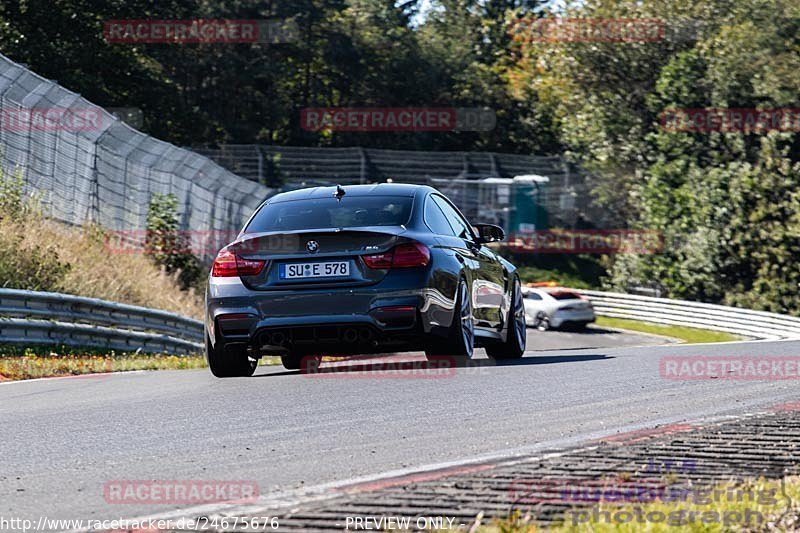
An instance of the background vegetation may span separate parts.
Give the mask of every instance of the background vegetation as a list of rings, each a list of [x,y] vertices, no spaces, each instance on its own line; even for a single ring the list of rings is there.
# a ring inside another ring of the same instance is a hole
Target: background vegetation
[[[90,225],[80,228],[68,226],[41,216],[36,207],[36,199],[23,196],[20,177],[0,174],[0,287],[67,293],[174,311],[197,319],[202,318],[202,293],[192,287],[182,291],[181,271],[178,267],[171,270],[140,251],[122,253],[109,244],[106,231],[96,226]]]
[[[423,15],[418,0],[300,0],[289,2],[182,0],[146,1],[30,0],[0,4],[0,52],[102,105],[139,107],[144,111],[144,131],[181,145],[261,142],[292,145],[389,147],[410,149],[487,150],[522,153],[563,153],[595,174],[595,200],[616,216],[616,226],[663,230],[668,245],[662,255],[618,255],[604,260],[612,288],[636,282],[659,281],[670,296],[794,313],[800,312],[800,201],[800,138],[797,132],[705,133],[669,132],[659,127],[659,116],[665,109],[687,107],[800,108],[800,4],[789,0],[585,0],[553,13],[550,2],[511,0],[433,0]],[[299,128],[300,109],[310,106],[408,106],[492,107],[498,115],[497,127],[491,132],[398,134],[310,133]],[[295,18],[302,38],[290,44],[254,44],[133,45],[105,43],[102,36],[103,21],[110,19],[261,18]],[[530,43],[508,32],[517,18],[550,16],[601,18],[658,18],[666,24],[665,38],[655,42]],[[30,247],[30,260],[43,269],[43,286],[77,274],[54,263],[46,249]]]

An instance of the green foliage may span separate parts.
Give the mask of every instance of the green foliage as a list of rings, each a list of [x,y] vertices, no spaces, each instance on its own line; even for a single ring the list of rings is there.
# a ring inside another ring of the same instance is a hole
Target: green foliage
[[[741,340],[739,336],[724,332],[689,327],[658,324],[634,320],[598,316],[595,325],[602,328],[618,328],[650,334],[666,336],[682,340],[684,342],[696,344],[697,343],[726,342]]]
[[[51,246],[44,247],[25,243],[24,222],[26,215],[33,215],[32,211],[24,195],[24,183],[21,171],[9,176],[0,170],[0,287],[43,291],[56,290],[59,283],[70,269],[70,265],[59,260],[58,250]]]
[[[382,0],[305,0],[265,3],[195,0],[104,2],[30,0],[0,4],[0,51],[104,106],[139,106],[144,112],[146,132],[179,144],[252,143],[517,152],[562,153],[592,172],[593,195],[615,226],[663,231],[668,246],[661,255],[618,255],[605,260],[609,287],[622,288],[630,283],[660,283],[671,296],[800,313],[800,221],[800,134],[796,133],[694,133],[667,131],[659,126],[659,114],[670,108],[727,107],[800,108],[800,7],[786,0],[705,0],[592,0],[562,3],[527,0],[442,0],[397,2]],[[299,109],[331,106],[489,107],[497,113],[497,125],[492,132],[382,133],[303,131],[299,124]],[[295,19],[301,37],[293,43],[216,45],[108,44],[102,38],[103,20],[128,18]],[[510,24],[519,17],[650,18],[666,22],[665,38],[654,42],[521,42],[510,39]],[[174,205],[163,199],[154,199],[149,253],[157,263],[180,275],[185,287],[199,278],[197,260],[181,250]],[[2,211],[14,214],[17,196],[3,182],[0,201],[9,203]],[[587,277],[554,267],[530,265],[578,282]],[[271,186],[280,184],[280,161],[272,161],[266,166]],[[423,20],[414,17],[423,4],[429,8]],[[548,273],[531,269],[532,277]]]
[[[600,258],[592,255],[542,254],[516,254],[508,258],[518,267],[518,271],[522,283],[555,281],[560,286],[583,289],[600,289],[602,279],[606,275],[606,271]]]
[[[25,211],[24,184],[22,173],[18,171],[9,176],[0,167],[0,217],[16,220],[20,218]]]
[[[0,171],[0,287],[42,291],[55,290],[65,274],[69,271],[70,265],[59,260],[58,250],[50,246],[46,247],[26,244],[23,224],[24,216],[30,212],[24,193],[24,181],[20,172],[15,172],[11,177]]]
[[[52,247],[26,246],[23,241],[23,236],[18,234],[10,234],[3,231],[0,235],[0,287],[42,291],[52,291],[57,290],[59,283],[70,269],[70,265],[59,261],[58,250]]]
[[[0,50],[12,59],[103,106],[131,106],[143,109],[144,132],[180,145],[257,142],[296,145],[319,145],[452,150],[480,148],[519,152],[533,149],[554,152],[559,148],[549,127],[548,117],[538,111],[533,93],[530,100],[511,99],[502,65],[508,58],[505,13],[511,9],[531,9],[539,2],[514,0],[448,0],[391,2],[384,0],[298,0],[290,2],[263,2],[191,0],[88,2],[81,0],[30,0],[0,4]],[[315,133],[300,129],[300,108],[316,106],[351,106],[490,107],[498,113],[498,125],[494,132],[385,133],[378,135],[360,132]],[[103,21],[125,19],[294,19],[300,32],[296,42],[275,44],[144,44],[106,43],[103,37]],[[422,4],[429,4],[430,16],[416,23],[414,17]]]
[[[667,244],[662,254],[616,256],[611,258],[607,287],[622,289],[630,284],[657,282],[671,296],[792,313],[800,313],[800,202],[800,137],[797,132],[672,132],[660,126],[659,115],[669,108],[800,108],[800,41],[796,5],[778,0],[752,2],[715,0],[693,4],[675,0],[646,0],[642,2],[599,0],[581,4],[569,15],[577,17],[655,17],[667,22],[667,39],[651,43],[546,43],[526,48],[517,66],[555,116],[560,138],[573,158],[596,173],[595,192],[598,201],[618,217],[617,222],[631,227],[661,231]],[[674,28],[695,21],[694,31],[672,39]]]
[[[151,198],[146,221],[145,252],[155,264],[161,266],[170,274],[177,273],[178,279],[182,288],[187,289],[196,285],[203,274],[203,270],[197,258],[192,254],[190,241],[185,232],[180,231],[180,224],[177,213],[178,200],[174,194],[162,194],[154,193]]]

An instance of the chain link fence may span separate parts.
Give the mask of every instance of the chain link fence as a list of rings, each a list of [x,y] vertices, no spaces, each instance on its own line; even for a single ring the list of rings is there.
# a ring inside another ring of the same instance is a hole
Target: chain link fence
[[[100,107],[0,55],[0,158],[4,174],[22,173],[26,193],[37,197],[46,215],[71,224],[96,223],[110,230],[144,229],[150,198],[154,193],[175,194],[182,228],[224,235],[239,229],[251,212],[272,192],[268,188],[252,180],[243,179],[204,156],[159,140],[137,131]]]
[[[535,215],[539,227],[603,227],[614,224],[608,213],[595,206],[591,192],[591,176],[558,156],[539,156],[482,152],[434,152],[373,149],[357,147],[336,148],[293,147],[265,145],[225,145],[217,148],[194,148],[197,152],[207,156],[232,171],[251,180],[291,189],[319,185],[367,183],[390,181],[432,185],[450,197],[468,217],[475,221],[492,222],[505,226],[512,220],[518,221],[527,218],[522,209],[541,209],[543,213]],[[521,192],[520,183],[512,181],[517,176],[534,177],[539,180],[534,203],[524,206],[515,200]]]

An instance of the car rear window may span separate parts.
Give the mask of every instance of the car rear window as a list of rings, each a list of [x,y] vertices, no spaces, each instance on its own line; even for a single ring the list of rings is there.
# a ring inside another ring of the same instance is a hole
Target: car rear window
[[[395,226],[407,224],[411,215],[412,198],[403,196],[346,196],[339,201],[335,197],[297,200],[264,205],[258,212],[245,229],[246,234],[272,231],[292,231],[310,229],[363,227],[368,226]]]
[[[557,300],[581,299],[580,295],[574,292],[564,291],[555,291],[550,293],[550,296]]]

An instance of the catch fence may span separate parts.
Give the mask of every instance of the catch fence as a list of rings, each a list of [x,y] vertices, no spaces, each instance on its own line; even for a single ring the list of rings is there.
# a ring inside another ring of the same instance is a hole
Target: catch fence
[[[545,218],[539,217],[539,227],[581,227],[587,224],[597,227],[614,227],[613,215],[594,206],[591,193],[591,175],[558,156],[539,156],[486,152],[435,152],[374,149],[357,147],[327,148],[232,144],[214,148],[194,148],[197,152],[207,156],[232,171],[251,180],[289,189],[321,185],[371,183],[388,181],[432,185],[450,197],[471,220],[504,224],[513,219],[522,219],[514,211],[525,207],[524,202],[514,203],[516,184],[509,181],[518,176],[534,176],[537,183],[536,190],[522,193],[536,196],[534,203]]]
[[[5,178],[20,172],[24,182],[25,193],[37,197],[44,213],[54,218],[75,225],[92,222],[113,230],[144,229],[150,197],[155,193],[176,195],[182,229],[222,232],[239,228],[249,214],[271,191],[259,183],[239,177],[206,157],[139,132],[102,108],[0,55],[0,161]]]

